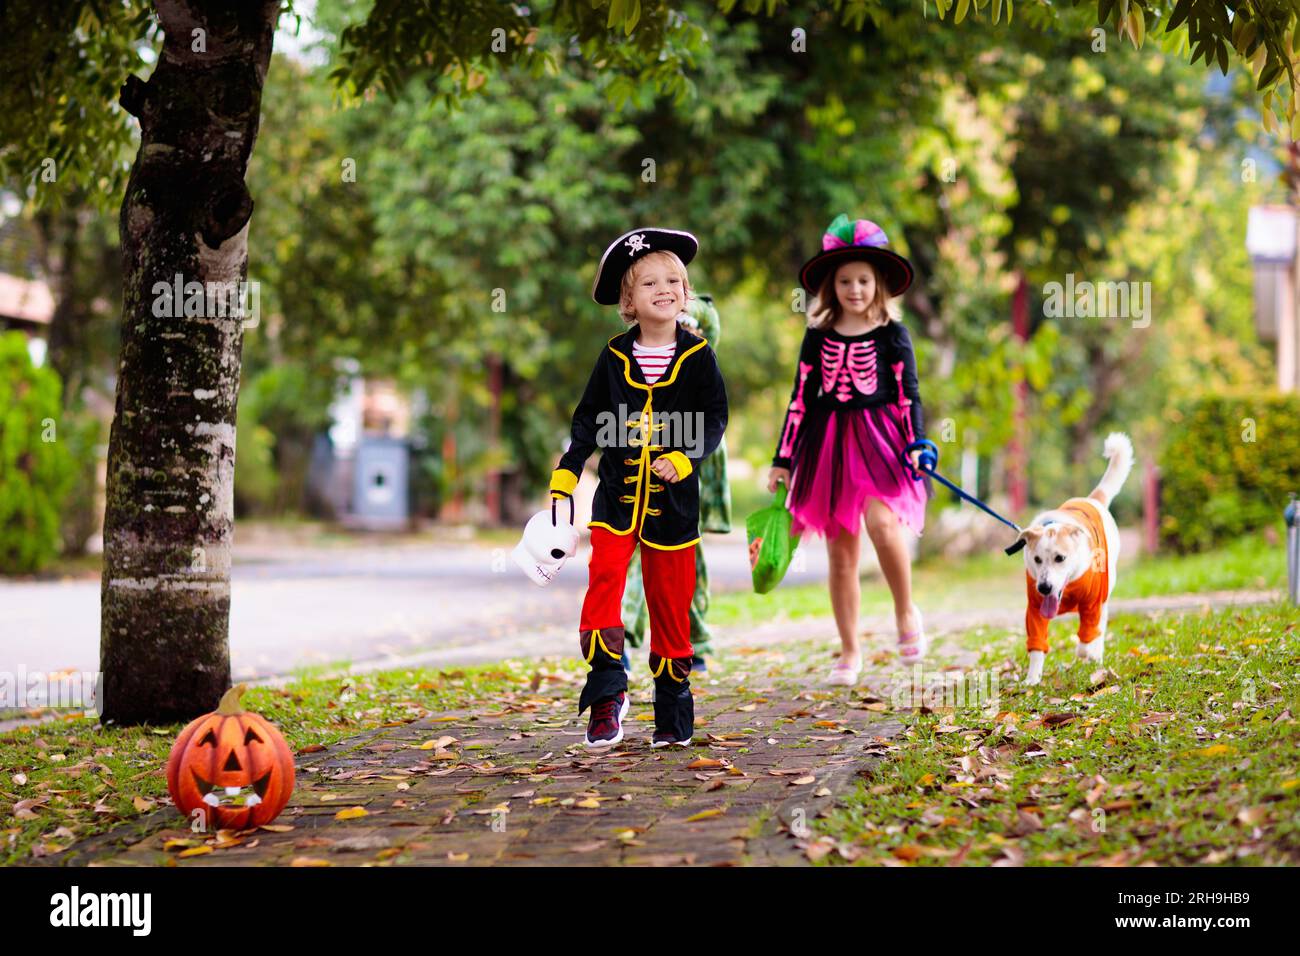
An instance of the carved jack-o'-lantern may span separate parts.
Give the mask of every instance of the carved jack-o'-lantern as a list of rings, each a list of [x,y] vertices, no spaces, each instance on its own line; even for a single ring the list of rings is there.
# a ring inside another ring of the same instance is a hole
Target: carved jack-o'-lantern
[[[235,686],[224,694],[216,711],[194,719],[177,737],[167,763],[168,788],[174,804],[187,818],[194,819],[198,809],[207,829],[243,829],[271,822],[285,807],[293,788],[295,773],[292,753],[280,732],[263,717],[243,711],[239,701],[245,685]]]

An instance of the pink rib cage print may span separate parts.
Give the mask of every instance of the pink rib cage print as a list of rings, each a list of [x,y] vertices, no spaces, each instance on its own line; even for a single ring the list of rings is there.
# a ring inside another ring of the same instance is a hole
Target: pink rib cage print
[[[792,454],[796,435],[806,409],[803,400],[803,391],[808,374],[812,369],[812,365],[801,361],[799,365],[799,380],[794,397],[790,405],[786,428],[783,435],[778,455],[783,458],[789,458]]]
[[[834,391],[835,399],[845,403],[853,397],[854,390],[863,395],[872,395],[877,389],[877,356],[874,341],[846,343],[828,339],[823,341],[821,351],[822,395]]]

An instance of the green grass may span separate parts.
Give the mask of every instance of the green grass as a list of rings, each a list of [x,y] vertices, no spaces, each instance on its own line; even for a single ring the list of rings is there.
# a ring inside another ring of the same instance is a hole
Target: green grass
[[[1247,536],[1212,551],[1199,554],[1162,556],[1140,559],[1121,573],[1121,586],[1123,596],[1143,596],[1241,589],[1263,590],[1284,588],[1286,581],[1286,564],[1284,546],[1279,543],[1270,544],[1261,536]]]
[[[58,853],[73,841],[100,833],[154,809],[167,795],[164,767],[173,741],[183,725],[121,728],[100,726],[96,718],[66,716],[53,722],[26,726],[0,734],[0,866]],[[463,709],[490,710],[516,695],[528,696],[534,672],[548,670],[536,662],[512,662],[446,671],[423,669],[399,670],[336,677],[320,669],[302,672],[283,688],[252,687],[242,696],[245,709],[261,714],[280,728],[294,753],[313,745],[327,746],[365,731]]]
[[[1261,536],[1249,536],[1210,552],[1192,555],[1121,556],[1119,582],[1114,595],[1119,599],[1237,589],[1281,589],[1286,583],[1285,555],[1280,544],[1268,545]],[[918,562],[913,569],[913,592],[923,610],[964,610],[1013,607],[1024,601],[1024,569],[1022,557],[990,552],[958,561],[934,559]],[[763,596],[746,590],[715,595],[710,608],[710,621],[721,625],[746,626],[773,620],[828,616],[831,612],[825,583],[799,585],[791,574],[775,591]],[[875,576],[863,580],[861,614],[884,615],[892,613],[892,598],[882,578]],[[808,547],[825,547],[820,540],[812,540]],[[872,547],[864,535],[863,548]]]
[[[1300,631],[1295,607],[1277,605],[1175,617],[1114,617],[1104,667],[1074,661],[1064,630],[1057,631],[1042,685],[1031,689],[1018,684],[1024,655],[1020,632],[968,633],[964,644],[982,651],[976,670],[999,677],[997,699],[974,706],[904,713],[905,733],[895,740],[844,805],[814,825],[839,850],[824,859],[940,865],[986,865],[1000,860],[1033,864],[1233,863],[1259,865],[1300,863]]]

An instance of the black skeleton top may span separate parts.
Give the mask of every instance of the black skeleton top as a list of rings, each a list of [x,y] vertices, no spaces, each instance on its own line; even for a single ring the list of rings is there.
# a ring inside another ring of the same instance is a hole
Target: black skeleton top
[[[808,329],[804,336],[792,393],[772,463],[774,467],[790,468],[805,415],[812,408],[841,409],[870,407],[899,403],[908,415],[914,441],[925,438],[924,421],[915,358],[909,333],[900,322],[890,321],[867,332],[853,335],[843,335],[832,329]]]

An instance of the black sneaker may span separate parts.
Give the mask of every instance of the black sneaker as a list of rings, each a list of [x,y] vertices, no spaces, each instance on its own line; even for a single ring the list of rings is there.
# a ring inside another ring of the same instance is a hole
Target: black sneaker
[[[675,745],[685,747],[691,743],[693,732],[693,699],[688,682],[684,681],[671,687],[662,686],[657,682],[654,704],[655,730],[651,742],[652,749]]]
[[[624,734],[622,723],[629,709],[629,701],[626,693],[622,692],[615,696],[604,698],[592,704],[587,728],[584,738],[585,745],[590,748],[608,748],[622,741]]]

